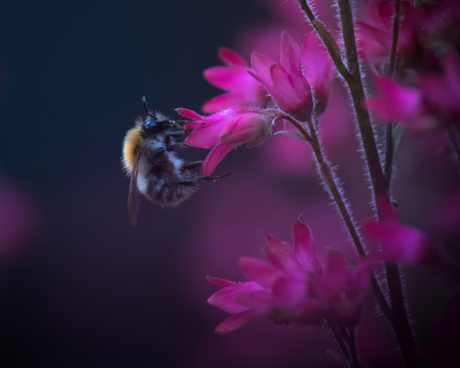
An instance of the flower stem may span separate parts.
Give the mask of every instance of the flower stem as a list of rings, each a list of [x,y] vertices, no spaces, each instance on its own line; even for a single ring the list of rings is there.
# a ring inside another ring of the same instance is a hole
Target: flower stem
[[[350,333],[348,333],[346,329],[343,325],[339,325],[339,327],[343,337],[347,343],[352,359],[356,367],[357,366],[361,366],[357,352],[356,347],[355,332],[355,328],[353,327],[350,328]]]
[[[346,344],[344,342],[341,334],[335,322],[334,322],[329,318],[326,317],[326,322],[327,320],[328,325],[332,332],[338,344],[342,351],[345,358],[349,361],[351,361],[351,355],[347,348]]]
[[[295,0],[306,14],[316,31],[320,37],[323,43],[326,47],[337,69],[346,81],[349,82],[351,81],[351,76],[344,64],[342,60],[340,49],[330,33],[326,30],[324,26],[320,21],[316,19],[307,2],[307,0]]]
[[[323,156],[318,137],[314,125],[311,121],[308,122],[310,133],[310,135],[298,121],[287,115],[282,118],[292,123],[306,139],[312,147],[319,166],[322,173],[323,179],[327,186],[336,204],[348,230],[352,240],[360,256],[364,257],[366,254],[360,238],[342,195],[336,184],[337,181]],[[374,273],[371,274],[371,284],[374,294],[382,312],[386,315],[388,319],[392,319],[392,312],[384,295],[375,277]]]
[[[352,76],[352,81],[349,86],[353,101],[360,131],[365,154],[372,182],[375,197],[382,197],[389,200],[389,183],[386,179],[382,169],[375,140],[374,133],[370,121],[369,113],[363,102],[364,102],[365,96],[358,57],[354,28],[353,15],[349,0],[338,0],[344,42],[349,70]],[[408,367],[415,367],[419,366],[419,362],[416,352],[415,342],[407,314],[398,265],[386,262],[385,265],[387,276],[393,318],[389,320],[392,324],[398,339],[405,362]]]
[[[393,168],[394,145],[393,138],[393,123],[388,123],[386,127],[386,148],[385,157],[385,175],[387,182],[388,188],[390,187]],[[395,12],[393,20],[393,37],[392,44],[389,67],[388,73],[390,77],[393,77],[395,69],[396,52],[398,43],[400,23],[400,0],[395,0]]]
[[[454,131],[451,124],[449,123],[446,124],[446,129],[449,137],[451,141],[458,156],[459,161],[460,159],[460,147],[457,141],[455,136]]]

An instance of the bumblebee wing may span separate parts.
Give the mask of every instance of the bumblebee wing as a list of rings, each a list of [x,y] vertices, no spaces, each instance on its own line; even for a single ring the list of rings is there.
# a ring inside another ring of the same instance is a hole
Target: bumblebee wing
[[[137,224],[137,220],[138,212],[140,204],[140,197],[137,185],[138,170],[139,166],[140,159],[140,155],[137,151],[134,158],[133,169],[131,179],[127,206],[131,224],[134,226]]]

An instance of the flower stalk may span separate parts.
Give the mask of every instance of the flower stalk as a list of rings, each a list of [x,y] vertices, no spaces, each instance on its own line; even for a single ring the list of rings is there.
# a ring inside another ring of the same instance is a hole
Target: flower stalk
[[[338,0],[340,14],[342,25],[342,30],[349,70],[352,75],[352,82],[349,86],[355,109],[361,135],[363,145],[373,186],[375,197],[389,198],[389,182],[385,177],[381,166],[373,130],[370,121],[369,112],[363,103],[365,96],[361,75],[356,44],[352,11],[349,0]],[[419,363],[416,351],[415,342],[407,313],[402,287],[399,268],[397,264],[386,261],[385,265],[393,317],[390,321],[395,331],[407,367],[418,367]]]
[[[398,43],[400,23],[400,0],[395,0],[395,12],[393,20],[393,35],[391,51],[389,67],[388,73],[391,78],[394,78],[396,56],[396,52]],[[393,138],[393,124],[389,123],[386,128],[386,141],[385,164],[385,175],[387,182],[389,188],[391,184],[391,179],[393,168],[394,145]]]
[[[357,49],[352,9],[349,0],[338,0],[347,65],[347,71],[349,75],[338,68],[348,85],[353,102],[365,156],[372,184],[374,199],[381,197],[389,200],[389,181],[382,168],[368,109],[364,104],[365,94],[360,68]],[[398,265],[393,263],[386,262],[385,267],[387,275],[391,306],[391,315],[389,319],[394,329],[406,363],[407,367],[418,367],[419,363],[416,351],[415,342],[407,314]],[[312,23],[316,20],[306,0],[296,0],[301,6]],[[397,44],[392,46],[392,52],[396,53]],[[399,16],[395,27],[399,30]],[[319,33],[324,43],[326,38]],[[397,41],[397,35],[392,39]]]
[[[345,203],[345,200],[342,195],[336,184],[336,180],[326,161],[323,156],[320,144],[314,125],[311,121],[308,122],[310,133],[310,135],[306,130],[299,122],[287,115],[281,117],[290,122],[305,138],[310,144],[313,150],[321,171],[322,177],[330,192],[337,206],[359,255],[363,258],[366,254],[360,238],[350,214]],[[371,275],[371,286],[377,301],[382,311],[390,321],[392,318],[392,312],[373,272]]]

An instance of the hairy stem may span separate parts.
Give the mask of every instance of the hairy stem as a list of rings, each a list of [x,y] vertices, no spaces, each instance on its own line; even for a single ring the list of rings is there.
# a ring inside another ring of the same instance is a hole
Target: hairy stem
[[[350,214],[345,204],[345,200],[342,195],[336,184],[336,180],[333,176],[332,172],[323,156],[319,140],[314,126],[312,122],[308,122],[310,133],[309,135],[304,126],[288,115],[283,116],[283,118],[290,122],[293,126],[297,128],[301,134],[305,137],[312,147],[319,166],[320,166],[323,175],[329,175],[329,178],[323,178],[336,204],[348,230],[352,240],[360,256],[362,257],[366,255],[365,251],[358,233],[356,229]],[[382,311],[388,319],[392,319],[392,312],[384,295],[375,277],[374,273],[371,274],[371,286],[377,301]]]
[[[347,82],[351,82],[351,76],[344,64],[342,60],[340,49],[330,33],[326,30],[324,26],[320,21],[316,19],[307,2],[307,0],[295,0],[306,14],[313,26],[315,30],[320,37],[323,43],[326,47],[336,67],[339,72]]]
[[[457,141],[455,136],[454,131],[451,124],[447,122],[446,127],[446,128],[449,138],[451,141],[458,156],[458,159],[460,159],[460,147]]]
[[[330,318],[326,318],[326,320],[328,324],[328,326],[331,330],[337,342],[343,353],[343,354],[348,361],[351,361],[351,355],[346,346],[344,342],[341,334],[335,322],[333,322]]]
[[[394,145],[393,138],[393,124],[389,122],[386,127],[386,140],[385,175],[388,187],[390,189],[391,179],[393,168]],[[389,68],[388,73],[390,77],[393,77],[395,69],[396,53],[398,43],[400,23],[400,0],[395,0],[395,12],[393,20],[393,36],[390,59]]]
[[[369,112],[364,104],[365,94],[361,74],[356,44],[352,11],[349,0],[338,0],[344,42],[348,67],[352,77],[352,81],[349,86],[355,109],[365,154],[366,157],[375,197],[382,197],[389,200],[389,183],[382,170],[374,135],[370,120]],[[398,265],[386,262],[385,265],[392,309],[392,319],[390,319],[398,339],[405,362],[408,367],[415,367],[419,366],[415,343],[407,313],[402,287]]]
[[[350,328],[350,333],[348,333],[348,332],[344,326],[339,324],[339,327],[343,337],[347,344],[354,364],[357,366],[361,366],[357,352],[356,347],[355,332],[355,328],[353,327]]]
[[[348,0],[338,0],[346,58],[352,81],[348,84],[352,98],[362,142],[375,196],[379,196],[388,197],[388,193],[386,188],[384,174],[382,169],[373,129],[371,125],[369,112],[365,104],[365,95],[356,45],[353,16],[350,4]]]

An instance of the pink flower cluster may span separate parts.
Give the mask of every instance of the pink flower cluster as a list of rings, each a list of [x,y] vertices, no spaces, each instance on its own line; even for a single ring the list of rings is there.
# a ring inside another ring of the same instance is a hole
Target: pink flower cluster
[[[371,111],[376,112],[381,120],[392,122],[404,122],[409,129],[422,131],[442,126],[447,123],[460,124],[460,81],[460,60],[455,54],[447,54],[442,61],[442,73],[432,71],[423,73],[419,77],[418,87],[406,87],[388,78],[376,77],[374,81],[381,95],[368,98],[367,105]]]
[[[420,4],[416,6],[411,2],[401,2],[400,23],[395,65],[397,82],[389,78],[375,77],[375,83],[380,95],[367,99],[367,106],[382,120],[388,122],[404,122],[411,131],[423,131],[443,127],[447,124],[460,124],[460,63],[457,52],[458,43],[451,34],[460,32],[460,2],[453,0],[446,0],[440,5]],[[367,58],[376,74],[387,75],[393,38],[393,26],[394,4],[386,1],[374,0],[369,3],[367,10],[367,21],[357,21],[358,28],[357,37],[361,46],[362,57]]]
[[[415,228],[402,225],[399,221],[398,217],[390,202],[381,199],[378,202],[378,208],[385,221],[369,220],[364,225],[365,231],[375,240],[383,245],[383,250],[366,256],[368,261],[380,261],[393,262],[406,265],[425,265],[434,270],[441,270],[445,268],[447,264],[443,256],[437,248],[428,238],[423,232]]]
[[[203,75],[212,84],[228,91],[228,92],[209,101],[202,107],[205,112],[218,111],[211,116],[203,116],[187,109],[177,109],[181,115],[192,120],[185,129],[194,129],[185,142],[189,145],[201,148],[213,148],[203,166],[203,175],[210,175],[218,164],[231,149],[244,142],[249,148],[259,144],[271,135],[272,127],[285,113],[301,121],[310,121],[313,111],[317,117],[325,111],[329,94],[329,86],[333,76],[333,62],[314,33],[306,35],[303,52],[287,33],[283,32],[281,39],[281,55],[279,64],[263,54],[253,53],[251,60],[252,68],[250,68],[242,57],[233,51],[223,48],[219,52],[220,57],[228,67],[214,67],[206,70]],[[273,102],[271,102],[265,91],[269,93]],[[279,107],[265,107],[274,104]],[[313,97],[317,100],[315,107]]]
[[[315,253],[313,239],[309,228],[299,221],[295,222],[293,232],[293,244],[283,242],[272,236],[268,236],[268,248],[266,252],[268,263],[257,259],[246,257],[239,260],[240,269],[251,282],[240,283],[209,277],[211,282],[223,288],[210,297],[208,302],[232,314],[215,329],[218,334],[232,331],[250,322],[263,318],[271,318],[276,323],[320,324],[324,318],[331,318],[344,325],[356,325],[360,318],[363,299],[369,286],[370,274],[369,266],[365,263],[361,263],[351,270],[342,255],[336,252],[330,253],[323,270]]]

